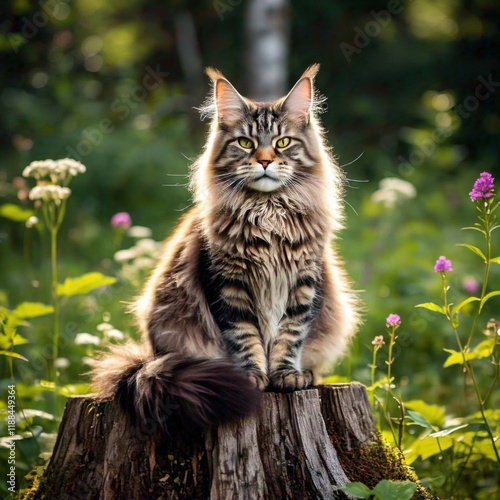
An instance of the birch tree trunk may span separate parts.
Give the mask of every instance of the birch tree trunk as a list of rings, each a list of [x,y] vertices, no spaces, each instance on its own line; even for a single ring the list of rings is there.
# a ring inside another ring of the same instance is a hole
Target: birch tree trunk
[[[265,392],[262,405],[255,416],[222,425],[204,432],[178,433],[162,439],[151,429],[134,427],[115,401],[98,403],[90,397],[73,398],[68,401],[52,457],[42,477],[25,498],[36,499],[98,499],[107,500],[190,499],[233,500],[284,499],[324,499],[347,498],[338,488],[352,481],[361,481],[372,488],[382,479],[417,480],[400,456],[381,442],[374,428],[369,404],[364,386],[355,383],[320,387],[288,394]],[[431,498],[419,485],[415,498]]]
[[[258,101],[271,101],[284,95],[287,90],[289,40],[290,22],[290,9],[289,0],[249,0],[246,15],[247,57],[247,70],[248,96]]]

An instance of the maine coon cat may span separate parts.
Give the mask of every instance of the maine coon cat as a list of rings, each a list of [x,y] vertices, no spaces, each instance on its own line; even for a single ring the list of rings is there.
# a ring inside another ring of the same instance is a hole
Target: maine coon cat
[[[213,95],[202,111],[212,116],[210,133],[203,152],[192,168],[193,207],[183,218],[165,245],[164,253],[135,306],[135,311],[143,336],[142,342],[113,347],[97,361],[93,372],[95,385],[103,397],[116,397],[140,419],[152,418],[167,427],[165,416],[173,408],[180,417],[205,425],[227,417],[246,414],[256,407],[260,390],[290,391],[304,389],[314,384],[344,352],[359,323],[356,296],[352,291],[341,261],[333,248],[334,233],[342,227],[343,174],[330,154],[317,114],[319,102],[312,83],[320,66],[314,64],[303,74],[287,96],[271,103],[255,102],[241,96],[220,72],[210,68],[206,71],[213,82]]]

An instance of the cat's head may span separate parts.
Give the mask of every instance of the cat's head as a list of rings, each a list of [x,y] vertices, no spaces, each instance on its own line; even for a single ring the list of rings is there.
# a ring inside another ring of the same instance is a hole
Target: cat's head
[[[195,182],[195,188],[209,189],[218,199],[249,194],[268,196],[278,193],[294,192],[309,196],[322,185],[328,184],[327,171],[335,167],[325,146],[322,131],[316,117],[321,101],[315,94],[314,81],[319,65],[315,64],[306,70],[286,96],[274,102],[256,102],[241,95],[219,71],[209,68],[207,73],[213,82],[213,94],[208,104],[202,111],[213,116],[211,132],[202,163],[198,167],[198,178]]]

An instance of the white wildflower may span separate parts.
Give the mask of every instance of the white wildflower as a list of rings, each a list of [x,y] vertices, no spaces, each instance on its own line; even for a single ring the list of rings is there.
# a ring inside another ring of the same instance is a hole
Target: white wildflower
[[[23,171],[23,177],[33,177],[38,180],[48,176],[56,176],[63,180],[69,175],[74,176],[80,173],[84,173],[86,171],[86,167],[80,162],[70,158],[63,158],[65,159],[55,160],[50,159],[31,162]]]
[[[390,177],[391,178],[386,178],[380,181],[380,188],[384,190],[392,190],[398,193],[402,196],[408,198],[415,198],[417,193],[415,188],[413,184],[407,181],[398,178]]]
[[[75,344],[78,345],[89,345],[91,344],[95,345],[99,345],[100,343],[100,338],[94,335],[92,335],[88,333],[78,333],[75,338]]]
[[[382,204],[389,208],[394,207],[399,202],[408,199],[415,198],[417,193],[415,187],[410,182],[397,178],[386,178],[379,182],[379,190],[378,190],[372,194],[371,199],[374,203]]]
[[[23,171],[22,175],[25,177],[33,177],[36,179],[40,179],[55,172],[56,164],[55,160],[48,159],[46,160],[38,161],[34,161],[29,164]]]
[[[65,158],[56,161],[56,168],[57,172],[63,174],[63,175],[68,174],[72,176],[76,176],[80,173],[86,173],[86,167],[80,162],[70,158]]]
[[[152,234],[152,232],[150,228],[143,226],[133,226],[129,228],[128,233],[127,231],[128,236],[135,238],[149,238]]]
[[[56,185],[42,185],[40,186],[36,186],[32,188],[29,194],[29,198],[32,200],[36,200],[40,199],[46,201],[54,200],[58,203],[63,200],[68,198],[72,192],[69,188]]]
[[[113,329],[113,325],[109,324],[111,323],[104,322],[102,323],[101,323],[96,327],[98,331],[103,332],[109,331],[109,330]]]
[[[34,216],[30,216],[26,221],[25,224],[27,228],[31,228],[38,224],[39,222],[39,221],[38,217]]]
[[[147,257],[141,257],[135,260],[135,266],[139,269],[147,269],[151,268],[155,264],[155,260]]]
[[[162,246],[162,243],[149,238],[148,238],[138,240],[135,246],[139,255],[150,255],[155,256],[160,250]]]
[[[54,363],[54,366],[59,369],[64,369],[69,367],[70,365],[70,361],[66,358],[57,358]]]
[[[117,251],[114,255],[114,259],[118,262],[123,262],[127,261],[132,260],[137,257],[137,252],[135,247],[131,247],[132,248]]]
[[[117,340],[122,340],[125,338],[125,334],[121,331],[115,328],[112,328],[104,332],[104,334],[107,338]]]

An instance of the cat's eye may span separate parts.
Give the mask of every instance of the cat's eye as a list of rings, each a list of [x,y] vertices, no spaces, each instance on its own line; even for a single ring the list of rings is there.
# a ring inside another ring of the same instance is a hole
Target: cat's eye
[[[291,141],[290,137],[282,137],[276,141],[276,147],[280,148],[284,148],[288,146],[289,145]]]
[[[240,137],[238,140],[239,145],[243,148],[246,149],[253,149],[254,145],[252,141],[249,139],[245,137]]]

